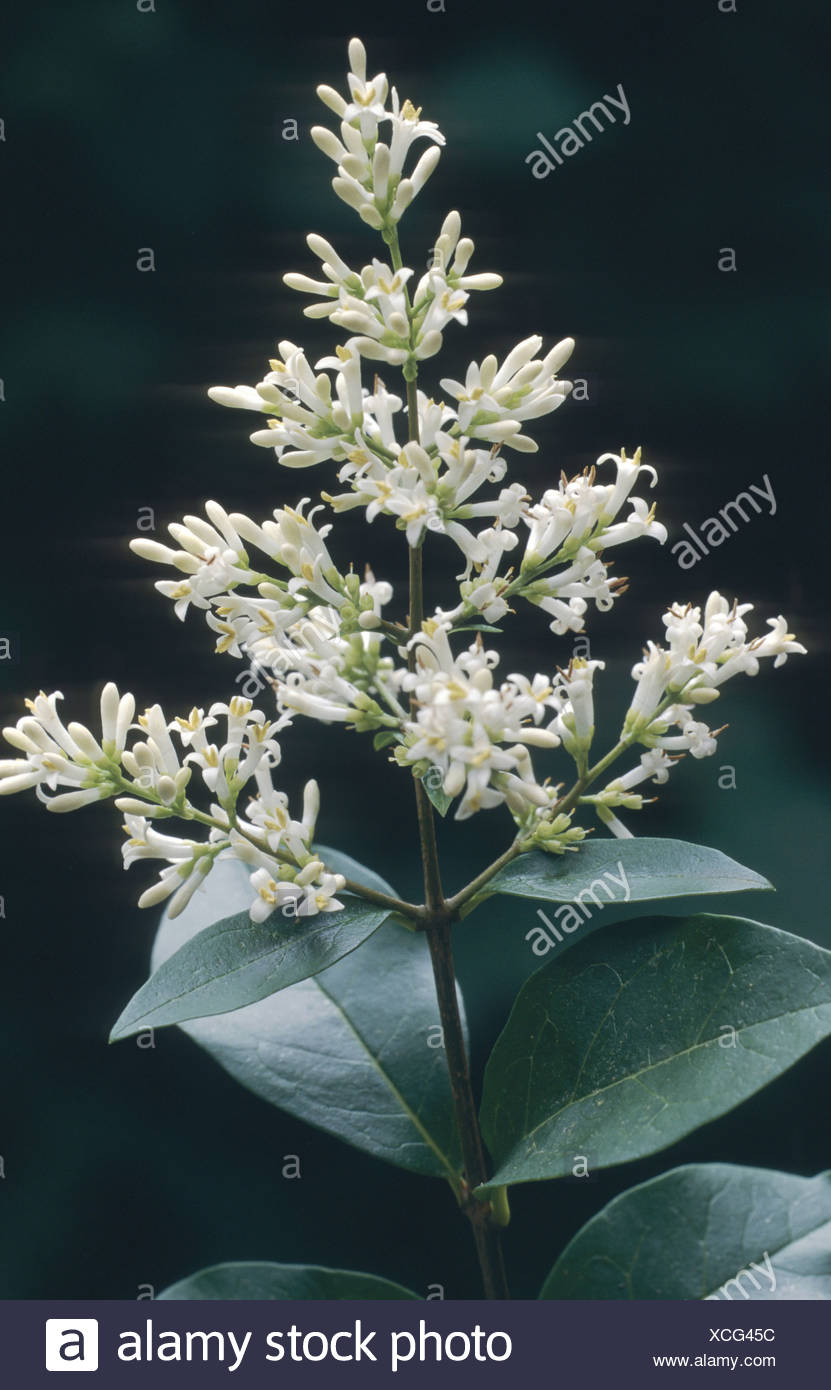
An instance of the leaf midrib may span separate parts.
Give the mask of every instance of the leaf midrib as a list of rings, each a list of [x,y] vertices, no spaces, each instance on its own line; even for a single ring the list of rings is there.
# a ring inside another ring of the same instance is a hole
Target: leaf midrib
[[[318,927],[316,931],[305,934],[298,933],[296,938],[292,937],[272,946],[265,947],[262,951],[229,969],[202,979],[179,993],[169,995],[163,1003],[158,1003],[134,1016],[128,1015],[127,1021],[131,1027],[137,1022],[150,1018],[173,1005],[191,998],[223,981],[231,981],[253,967],[288,947],[295,939],[299,940],[302,936],[306,943],[315,937],[320,938],[328,931],[337,930],[340,924],[336,922],[331,922],[323,927]],[[226,934],[236,934],[244,930],[244,925],[236,926],[229,925],[217,931],[212,943],[218,941]],[[321,972],[350,954],[368,938],[364,937],[336,960],[327,962],[321,968]],[[179,949],[198,940],[200,936],[213,930],[209,927],[186,940]],[[352,917],[347,925],[354,925],[358,920],[365,922],[372,914],[368,909],[360,918]],[[259,1002],[273,993],[281,992],[268,990],[257,1000],[252,1000],[248,1002]],[[381,909],[375,909],[376,913],[381,913],[381,920],[375,930],[379,929],[386,919]],[[165,965],[176,958],[178,949],[161,964]],[[235,1012],[242,1005],[220,1011],[226,1013]],[[154,975],[145,984],[150,985]],[[315,978],[314,974],[303,978]],[[185,1023],[191,1019],[178,1020]],[[244,914],[234,914],[239,917]],[[218,1015],[203,1015],[209,1017]]]
[[[631,889],[631,898],[618,901],[617,905],[655,901],[674,896],[684,897],[707,896],[730,891],[770,891],[770,884],[760,875],[745,877],[726,873],[722,875],[711,875],[710,886],[689,889],[680,893],[663,890],[644,896],[635,896],[637,889],[637,879]],[[575,900],[581,892],[587,892],[589,885],[578,891],[570,891],[568,897],[563,899],[545,898],[539,884],[529,884],[526,888],[521,877],[516,885],[509,882],[504,886],[495,882],[486,896],[500,895],[539,898],[544,901],[558,901],[569,902]],[[686,881],[687,876],[681,873],[676,874],[662,873],[661,878],[672,890],[676,884]],[[724,881],[744,885],[733,890],[723,887]],[[605,871],[598,869],[597,876],[602,876]],[[652,876],[650,881],[654,883],[657,876]]]
[[[415,1112],[411,1108],[388,1074],[381,1065],[368,1043],[338,1000],[321,982],[319,977],[313,977],[315,984],[328,999],[369,1059],[371,1064],[392,1094],[429,1149],[433,1152],[446,1172],[453,1191],[458,1192],[458,1176],[448,1158],[438,1146]]]
[[[649,1064],[638,1071],[585,1094],[576,1099],[572,1096],[567,1102],[548,1116],[521,1138],[523,1143],[530,1139],[542,1128],[557,1119],[571,1107],[582,1104],[619,1086],[640,1080],[642,1076],[669,1064],[698,1050],[702,1050],[719,1041],[715,1036],[702,1042],[697,1041],[687,1048],[659,1061]],[[774,1022],[825,1008],[831,1008],[831,998],[821,1003],[791,1010],[760,1020],[736,1032],[738,1037],[767,1023]],[[596,1040],[596,1033],[589,1046],[593,1045]]]

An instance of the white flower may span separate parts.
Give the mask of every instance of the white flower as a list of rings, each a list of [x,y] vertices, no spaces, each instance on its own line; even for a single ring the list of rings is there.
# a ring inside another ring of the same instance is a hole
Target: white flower
[[[349,722],[359,729],[377,728],[393,722],[403,713],[395,698],[403,672],[396,672],[392,658],[383,654],[382,607],[392,599],[392,587],[367,570],[362,584],[354,574],[345,579],[348,603],[339,610],[333,606],[313,605],[295,622],[277,625],[256,623],[246,612],[238,611],[228,618],[239,652],[249,655],[272,686],[282,718],[276,727],[281,727],[298,713],[326,722]]]
[[[185,908],[193,895],[213,866],[213,855],[202,853],[197,857],[180,864],[174,864],[161,871],[159,879],[138,898],[139,908],[153,907],[168,899],[167,917],[176,918]]]
[[[125,868],[142,859],[164,859],[172,863],[182,863],[192,860],[195,852],[203,847],[196,842],[160,833],[146,817],[128,814],[125,817],[124,829],[129,838],[122,847],[122,854]]]
[[[601,803],[597,805],[596,809],[598,817],[617,838],[633,838],[633,834],[619,819],[609,807]]]
[[[258,869],[250,877],[251,886],[256,894],[250,910],[251,921],[262,923],[277,908],[291,917],[308,917],[324,912],[342,910],[344,905],[335,895],[344,885],[345,881],[342,875],[324,873],[322,865],[316,864],[317,881],[302,883],[298,880],[283,880],[273,878],[265,868]]]
[[[299,595],[307,591],[325,603],[341,608],[348,600],[345,584],[325,544],[325,539],[331,531],[331,524],[316,527],[314,517],[324,509],[318,506],[303,514],[310,499],[302,498],[296,508],[275,509],[272,520],[267,520],[260,526],[243,514],[234,514],[232,518],[244,538],[289,570],[294,577],[288,584],[289,595]]]
[[[403,688],[411,691],[416,701],[416,716],[404,722],[405,745],[395,750],[398,762],[416,767],[425,762],[441,772],[444,792],[453,797],[463,793],[455,818],[464,819],[476,812],[508,801],[513,811],[519,806],[549,806],[550,794],[535,779],[527,746],[555,748],[560,740],[552,729],[538,727],[546,709],[559,705],[551,683],[538,674],[532,682],[515,675],[496,688],[492,673],[499,657],[477,642],[454,658],[445,626],[433,621],[411,640],[416,652],[416,673],[403,677]]]
[[[366,76],[366,54],[364,46],[358,38],[352,38],[349,43],[348,54],[350,65],[347,81],[351,100],[347,102],[339,93],[324,85],[318,86],[317,91],[319,98],[345,122],[359,124],[361,138],[368,143],[374,138],[379,120],[384,116],[384,103],[388,90],[388,84],[385,74],[381,73],[368,82]]]
[[[366,334],[379,340],[390,334],[394,345],[407,350],[409,337],[408,308],[406,285],[413,272],[405,267],[395,271],[375,258],[370,266],[365,266],[361,273],[360,296],[345,294],[341,296],[340,305],[331,315],[332,322],[356,334]]]
[[[438,146],[444,144],[444,138],[435,123],[420,120],[420,112],[407,100],[401,107],[395,88],[391,94],[391,111],[384,108],[389,86],[383,72],[368,80],[366,74],[366,51],[359,39],[351,39],[349,46],[350,71],[347,80],[351,99],[347,101],[329,86],[317,87],[319,97],[341,120],[340,139],[326,127],[313,127],[312,137],[321,150],[337,164],[338,172],[332,183],[333,189],[343,201],[354,208],[369,226],[378,229],[395,224],[426,181],[438,161],[440,151],[435,147],[422,155],[408,176],[404,176],[404,166],[412,143],[419,138],[429,138]],[[388,121],[391,128],[389,144],[379,141],[379,125]]]
[[[260,408],[249,393],[240,398],[238,387],[232,401],[227,387],[212,387],[208,393],[215,402],[260,409],[269,415],[269,428],[257,431],[251,436],[253,442],[263,447],[273,448],[280,462],[287,467],[306,467],[330,459],[343,460],[354,445],[355,435],[365,422],[359,354],[351,344],[336,348],[335,356],[323,359],[316,365],[336,370],[334,397],[330,378],[320,371],[316,377],[302,350],[287,339],[277,345],[281,357],[270,362],[271,369],[255,389]]]
[[[559,710],[554,726],[565,748],[582,766],[586,766],[586,757],[594,736],[594,718],[593,685],[595,671],[604,669],[605,662],[575,658],[570,663],[568,669],[559,673],[554,697],[559,703]]]
[[[674,604],[663,617],[669,644],[668,650],[650,641],[641,661],[631,671],[638,684],[624,723],[622,736],[654,747],[691,752],[694,757],[710,756],[716,749],[715,734],[690,716],[693,708],[719,699],[721,685],[737,674],[756,675],[760,659],[771,657],[778,666],[792,653],[804,654],[806,649],[788,631],[784,618],[768,619],[771,633],[748,641],[744,615],[753,609],[751,604],[730,603],[715,590],[708,598],[703,615],[697,606]],[[668,733],[673,724],[681,728],[679,734]]]
[[[679,746],[683,746],[696,759],[711,756],[716,752],[717,746],[716,739],[707,725],[702,722],[688,719],[681,726],[682,744],[677,740],[660,740],[658,746],[663,748]]]
[[[176,581],[158,581],[155,586],[163,595],[173,600],[175,614],[183,621],[191,604],[200,609],[209,609],[217,596],[233,589],[241,583],[252,582],[247,558],[240,537],[221,505],[211,500],[205,505],[210,522],[195,516],[185,516],[183,523],[170,523],[168,530],[181,547],[178,552],[147,537],[131,539],[130,548],[143,559],[172,566],[186,576]]]
[[[3,731],[6,741],[26,755],[22,758],[0,761],[0,796],[32,788],[49,809],[56,812],[71,811],[111,795],[119,786],[118,764],[123,760],[125,743],[135,708],[134,697],[129,693],[121,696],[113,682],[103,688],[100,703],[102,732],[100,743],[85,726],[74,722],[65,727],[57,709],[57,702],[63,698],[62,693],[40,694],[33,700],[25,701],[30,714],[19,719],[16,726]],[[67,787],[69,791],[48,796],[45,789],[55,793],[59,787]]]
[[[665,783],[676,760],[660,748],[652,748],[641,754],[638,765],[627,773],[614,779],[604,789],[604,794],[614,794],[619,793],[625,796],[636,786],[647,780],[651,780],[658,784]]]
[[[155,586],[165,595],[174,598],[176,614],[183,619],[190,603],[207,611],[207,624],[219,634],[216,650],[240,657],[244,646],[295,623],[316,599],[342,609],[349,601],[348,585],[334,564],[324,541],[332,526],[315,526],[314,516],[323,509],[319,506],[304,514],[309,498],[303,498],[296,508],[277,509],[261,526],[240,512],[229,517],[215,502],[206,502],[206,511],[234,541],[235,549],[220,554],[211,546],[197,574],[181,584],[162,581]],[[192,551],[207,546],[211,529],[198,517],[186,517],[184,526],[172,524],[170,530],[188,549],[176,553],[152,541],[141,539],[131,543],[133,549],[145,558],[181,568],[182,562],[199,564]],[[292,579],[274,579],[250,568],[243,538],[290,572]]]
[[[570,338],[562,340],[542,360],[533,358],[543,340],[538,336],[532,336],[518,344],[508,355],[501,367],[494,356],[487,357],[480,366],[474,362],[469,365],[464,384],[449,378],[441,381],[442,388],[458,402],[459,425],[464,433],[487,440],[502,441],[514,448],[535,451],[538,445],[520,433],[520,422],[549,413],[560,405],[571,390],[571,383],[557,380],[557,373],[573,351],[574,341]]]
[[[609,578],[605,563],[598,558],[603,550],[644,535],[665,543],[666,528],[654,519],[654,513],[641,498],[630,499],[631,512],[623,522],[613,524],[642,471],[655,475],[654,470],[640,463],[640,449],[630,461],[623,450],[620,455],[606,454],[597,459],[597,467],[612,460],[618,470],[615,483],[598,484],[595,467],[569,480],[563,477],[558,489],[550,489],[523,514],[529,531],[520,573],[525,582],[513,587],[527,600],[552,615],[552,630],[561,635],[569,630],[581,632],[588,601],[594,603],[600,611],[607,611],[625,587],[625,581]],[[555,573],[549,573],[557,564],[567,567]]]
[[[505,475],[505,461],[486,449],[467,448],[469,441],[463,436],[455,436],[439,428],[447,409],[423,397],[419,399],[420,411],[429,426],[420,444],[396,445],[395,463],[388,464],[374,455],[355,456],[340,470],[339,477],[351,484],[351,492],[337,495],[322,494],[337,512],[363,505],[370,523],[380,514],[392,515],[405,532],[411,548],[420,544],[426,531],[448,536],[460,547],[466,559],[465,576],[473,564],[483,567],[500,558],[505,550],[514,548],[518,539],[509,531],[519,523],[527,493],[519,482],[501,490],[496,499],[472,503],[469,499],[485,482],[497,482]],[[461,522],[491,517],[497,526],[474,534]]]
[[[642,472],[649,472],[655,478],[655,469],[640,463],[640,449],[632,460],[627,459],[624,450],[620,455],[604,454],[597,461],[596,467],[568,480],[564,476],[558,489],[546,490],[540,502],[529,508],[527,515],[529,533],[522,571],[536,570],[545,562],[560,562],[572,558],[577,549],[588,549],[596,554],[608,547],[639,535],[652,535],[663,544],[666,538],[666,529],[654,520],[652,513],[641,499],[632,499],[632,512],[618,527],[612,524]],[[596,481],[596,469],[608,461],[616,463],[617,475],[615,483],[601,484]]]

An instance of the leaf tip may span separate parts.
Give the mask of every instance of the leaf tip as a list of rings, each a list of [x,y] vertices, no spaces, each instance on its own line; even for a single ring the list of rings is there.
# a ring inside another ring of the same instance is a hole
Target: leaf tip
[[[123,1040],[139,1030],[129,1017],[129,1005],[121,1014],[112,1027],[109,1034],[108,1041],[109,1045]]]

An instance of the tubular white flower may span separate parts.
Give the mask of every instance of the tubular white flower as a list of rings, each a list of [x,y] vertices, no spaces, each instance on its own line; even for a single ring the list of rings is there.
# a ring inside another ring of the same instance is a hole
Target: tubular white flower
[[[210,609],[217,597],[243,583],[252,583],[248,560],[240,538],[223,508],[212,500],[205,505],[211,522],[196,516],[186,516],[182,523],[171,523],[167,528],[180,547],[177,552],[146,537],[132,539],[129,546],[135,554],[152,562],[169,565],[185,574],[186,578],[175,581],[157,581],[154,587],[165,596],[173,600],[175,615],[183,621],[190,605],[203,610]]]
[[[560,634],[569,630],[581,631],[588,600],[605,612],[624,589],[626,581],[610,578],[599,555],[606,549],[646,535],[665,543],[666,528],[654,518],[654,513],[641,498],[631,498],[629,516],[622,522],[613,524],[643,469],[655,478],[654,469],[641,464],[639,449],[631,461],[622,450],[620,455],[606,454],[597,460],[597,467],[609,461],[616,463],[617,475],[615,483],[601,484],[596,481],[596,467],[568,480],[564,474],[558,489],[550,489],[523,515],[529,531],[520,573],[526,582],[514,586],[521,596],[553,616],[552,630]],[[549,573],[557,565],[567,568]]]
[[[403,177],[404,165],[414,141],[420,138],[431,139],[437,147],[445,141],[435,122],[421,121],[419,112],[408,100],[401,105],[395,88],[390,94],[386,74],[380,73],[368,81],[366,74],[366,52],[359,40],[352,39],[349,46],[351,69],[347,76],[350,100],[346,100],[328,86],[318,87],[318,96],[341,120],[340,139],[325,128],[313,127],[312,137],[320,149],[338,165],[338,172],[333,181],[333,190],[371,226],[380,229],[394,225],[434,168],[440,152],[437,148],[421,156],[408,178]],[[390,125],[389,144],[379,140],[379,128],[382,122]],[[391,97],[391,110],[384,106],[389,93]]]
[[[102,738],[98,741],[84,725],[73,721],[65,728],[56,704],[64,698],[61,692],[43,693],[25,702],[30,714],[19,719],[16,726],[3,731],[6,741],[25,755],[22,759],[0,760],[0,796],[31,788],[50,809],[61,812],[71,811],[113,794],[119,787],[119,765],[122,761],[127,732],[135,707],[132,695],[120,696],[116,686],[109,682],[102,692],[100,703],[102,728]],[[45,789],[55,794],[60,787],[70,788],[66,793],[48,796]]]
[[[554,726],[566,749],[581,767],[585,767],[587,755],[594,736],[594,713],[593,692],[594,672],[606,668],[603,661],[574,658],[566,671],[560,671],[554,696],[559,702],[558,715]]]
[[[455,813],[458,820],[507,801],[512,808],[550,805],[550,794],[536,781],[528,746],[554,748],[560,740],[553,727],[539,728],[547,708],[557,709],[559,704],[552,683],[539,674],[532,681],[514,674],[496,688],[492,673],[499,656],[476,642],[454,659],[446,628],[433,620],[410,642],[416,652],[416,672],[403,678],[402,687],[412,692],[417,703],[415,716],[403,722],[405,744],[395,750],[396,761],[411,766],[422,776],[425,764],[439,770],[445,793],[454,797],[464,793]]]
[[[555,345],[544,359],[535,359],[534,355],[542,344],[542,339],[535,335],[519,343],[508,355],[501,367],[495,357],[489,355],[480,365],[474,362],[469,365],[464,384],[449,378],[441,381],[442,388],[458,402],[459,425],[465,433],[484,439],[503,439],[513,447],[517,447],[514,436],[519,436],[532,451],[537,445],[519,434],[521,421],[538,417],[558,408],[571,390],[571,383],[557,379],[557,373],[573,351],[574,342],[570,337]]]
[[[109,794],[104,788],[97,788],[66,793],[42,798],[48,811],[61,813],[74,811],[105,797]]]
[[[631,672],[638,685],[623,725],[622,737],[648,746],[679,752],[689,752],[698,759],[716,752],[716,735],[704,724],[692,718],[692,711],[699,705],[718,699],[721,685],[737,674],[757,675],[761,658],[771,657],[778,666],[791,654],[804,654],[806,649],[788,631],[784,618],[768,619],[771,633],[748,641],[744,615],[752,610],[751,604],[730,603],[714,590],[706,601],[703,618],[699,607],[673,605],[663,617],[669,648],[649,642],[642,661]],[[680,733],[669,732],[676,725]]]
[[[216,386],[208,389],[208,396],[217,403],[230,408],[254,410],[260,412],[267,412],[269,408],[268,404],[259,394],[255,388],[244,385],[233,387]]]
[[[616,838],[633,838],[632,832],[615,816],[613,811],[607,806],[600,804],[596,808],[598,817],[612,833]]]

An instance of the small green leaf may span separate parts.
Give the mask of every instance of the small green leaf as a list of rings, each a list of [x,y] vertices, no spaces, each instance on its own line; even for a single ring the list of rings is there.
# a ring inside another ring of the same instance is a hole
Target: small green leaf
[[[400,734],[392,730],[382,730],[374,735],[373,740],[373,748],[378,751],[400,741]]]
[[[442,785],[442,777],[437,767],[431,766],[424,775],[421,780],[423,786],[431,803],[442,817],[445,816],[454,798],[445,792]]]
[[[540,1292],[541,1299],[644,1300],[804,1300],[831,1299],[831,1171],[809,1179],[778,1171],[722,1164],[699,1164],[677,1168],[619,1195],[579,1231],[557,1260]]]
[[[425,938],[390,922],[356,950],[323,973],[237,1011],[188,1022],[182,1028],[230,1074],[259,1097],[381,1159],[420,1174],[447,1178],[454,1185],[459,1167],[457,1136],[428,948]],[[152,956],[155,969],[202,929],[212,909],[211,883],[226,912],[237,908],[249,892],[246,872],[239,863],[219,863],[180,916],[173,920],[163,917]],[[392,893],[385,881],[345,856],[320,847],[325,862],[355,881]]]
[[[534,850],[512,861],[491,880],[478,900],[495,893],[563,903],[592,896],[598,906],[657,900],[681,896],[771,889],[771,883],[753,870],[743,867],[717,850],[672,839],[652,838],[589,840],[577,849],[557,856]]]
[[[571,1172],[575,1155],[587,1155],[592,1166],[603,1167],[636,1159],[664,1148],[705,1123],[730,1110],[786,1070],[831,1031],[831,953],[803,939],[748,920],[702,914],[688,919],[660,918],[618,924],[588,938],[533,975],[523,986],[486,1069],[482,1110],[483,1133],[496,1163],[492,1186],[559,1177]]]
[[[418,1295],[396,1283],[367,1274],[308,1265],[288,1265],[264,1262],[236,1262],[216,1265],[202,1270],[168,1287],[157,1296],[160,1301],[199,1300],[299,1300],[306,1301],[339,1300],[418,1300]]]
[[[361,945],[390,916],[385,910],[343,893],[344,910],[310,917],[286,919],[277,911],[264,925],[252,924],[247,909],[212,924],[183,945],[134,995],[111,1031],[111,1042],[148,1028],[159,1027],[240,1009],[318,973]]]

